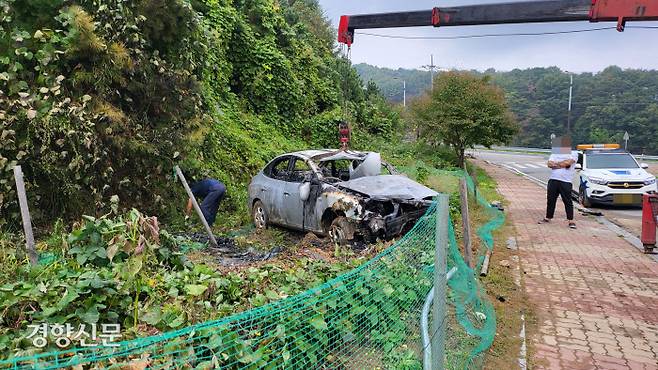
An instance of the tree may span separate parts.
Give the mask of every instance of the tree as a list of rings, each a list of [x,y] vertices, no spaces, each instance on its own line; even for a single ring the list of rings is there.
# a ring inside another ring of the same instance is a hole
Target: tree
[[[572,137],[575,144],[598,142],[597,140],[617,140],[627,131],[633,136],[628,148],[635,153],[658,154],[658,142],[653,135],[643,134],[658,130],[658,75],[658,71],[626,69],[612,66],[600,72],[573,74],[573,96],[571,118]],[[513,145],[529,147],[550,148],[550,133],[565,134],[567,125],[570,73],[555,67],[549,67],[501,72],[490,69],[482,73],[472,72],[478,76],[489,75],[492,83],[505,91],[508,105],[519,122],[520,131],[512,141]],[[402,69],[396,70],[376,67],[358,63],[355,67],[364,81],[374,81],[386,97],[393,102],[402,102],[401,80],[406,80],[407,98],[418,96],[430,88],[428,71]],[[608,134],[601,136],[597,128],[605,129]]]
[[[456,72],[449,72],[440,74],[434,83],[434,88],[427,98],[422,98],[412,104],[412,114],[415,122],[421,122],[420,131],[420,137],[432,146],[447,145],[454,151],[458,159],[458,165],[464,168],[464,151],[477,145],[483,145],[487,147],[497,144],[504,144],[511,140],[518,131],[518,127],[513,116],[508,107],[502,90],[492,85],[488,77],[479,77],[470,73]]]

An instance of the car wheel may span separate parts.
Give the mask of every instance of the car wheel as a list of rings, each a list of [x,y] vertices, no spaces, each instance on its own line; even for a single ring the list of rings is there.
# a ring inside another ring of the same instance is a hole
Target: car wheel
[[[256,229],[264,229],[267,227],[268,219],[267,213],[261,201],[257,200],[254,204],[252,210],[252,218]]]
[[[345,245],[349,243],[354,237],[354,229],[346,217],[340,216],[334,219],[331,224],[329,230],[329,236],[333,242],[339,245]]]
[[[586,188],[582,185],[579,190],[579,201],[583,207],[590,208],[592,205],[591,201],[587,195]]]

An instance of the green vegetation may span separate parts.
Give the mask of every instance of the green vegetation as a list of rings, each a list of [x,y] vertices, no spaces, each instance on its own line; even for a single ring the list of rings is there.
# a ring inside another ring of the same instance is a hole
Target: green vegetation
[[[26,175],[33,215],[38,225],[47,225],[56,218],[77,219],[83,214],[99,216],[109,212],[113,204],[121,209],[138,208],[167,221],[182,203],[182,192],[173,191],[172,166],[179,163],[195,174],[216,177],[227,184],[229,197],[223,204],[225,223],[240,224],[246,217],[246,182],[272,157],[285,151],[313,146],[337,147],[337,123],[344,118],[353,125],[357,144],[370,136],[393,137],[399,122],[397,114],[370,90],[364,91],[361,80],[347,61],[334,53],[333,33],[316,0],[290,1],[262,0],[200,0],[80,1],[0,0],[0,209],[3,215],[1,223],[17,224],[18,210],[12,175],[13,165],[21,164]]]
[[[574,74],[573,108],[571,120],[574,142],[580,143],[622,142],[624,131],[630,132],[629,150],[635,153],[658,154],[658,142],[651,133],[658,131],[658,70],[624,70],[613,65],[598,73],[586,73]],[[549,148],[551,132],[557,135],[566,130],[569,89],[569,74],[555,67],[501,72],[490,70],[472,73],[490,75],[493,82],[504,90],[511,110],[519,121],[521,130],[512,143],[519,146]],[[429,72],[418,70],[393,70],[360,64],[355,66],[364,81],[372,81],[381,88],[382,94],[394,102],[402,102],[401,78],[407,81],[407,98],[420,95],[429,88]]]
[[[299,257],[286,263],[276,261],[234,272],[223,272],[211,263],[194,263],[181,251],[200,248],[179,237],[175,237],[159,227],[156,218],[145,216],[134,210],[121,217],[95,219],[87,216],[81,225],[68,234],[56,229],[46,241],[39,244],[41,257],[48,256],[39,266],[32,268],[26,264],[24,256],[17,255],[19,241],[8,235],[0,235],[0,343],[4,355],[28,355],[46,350],[58,350],[53,338],[49,339],[50,346],[43,349],[35,348],[27,337],[31,331],[26,325],[33,323],[72,324],[121,323],[123,340],[182,328],[192,324],[219,318],[303,292],[359,265],[366,258],[354,256],[328,262]]]
[[[429,71],[406,69],[400,68],[396,70],[387,68],[382,68],[363,63],[354,65],[354,67],[363,80],[367,82],[373,82],[380,88],[384,96],[394,103],[402,103],[404,98],[403,87],[403,81],[406,81],[406,87],[407,99],[419,96],[431,88],[431,75]]]
[[[215,177],[227,184],[229,197],[222,205],[221,229],[236,229],[247,221],[246,186],[252,175],[275,155],[296,149],[337,146],[337,123],[346,118],[353,128],[353,148],[379,151],[420,181],[451,194],[450,211],[455,220],[459,220],[459,198],[455,191],[456,174],[438,170],[463,165],[463,147],[474,144],[472,130],[495,127],[484,140],[501,141],[508,137],[503,97],[479,77],[437,82],[435,113],[446,113],[449,101],[459,99],[462,111],[475,109],[489,120],[467,114],[454,121],[425,112],[427,119],[437,118],[434,134],[420,129],[422,141],[402,144],[401,111],[391,108],[375,83],[364,85],[354,68],[334,50],[334,32],[316,0],[148,0],[126,1],[94,0],[0,0],[0,213],[0,304],[0,345],[4,356],[27,356],[57,348],[50,337],[48,348],[36,349],[27,337],[29,324],[120,323],[124,340],[164,333],[163,342],[143,342],[110,361],[132,361],[136,355],[154,355],[152,360],[141,358],[136,368],[176,365],[208,368],[219,364],[302,366],[302,362],[338,367],[352,363],[355,348],[381,352],[382,368],[420,368],[416,328],[420,306],[430,285],[435,223],[432,212],[413,231],[365,265],[366,259],[384,247],[371,245],[362,256],[337,248],[330,258],[311,258],[287,248],[279,259],[230,270],[212,262],[215,257],[201,245],[167,231],[177,229],[184,196],[170,170],[178,163],[194,175]],[[454,304],[448,362],[459,368],[492,344],[496,321],[470,270],[465,267],[453,238],[450,263],[459,267],[450,298]],[[30,205],[38,233],[39,266],[27,266],[21,238],[6,231],[18,228],[19,218],[11,168],[21,164],[26,175]],[[225,317],[276,302],[273,306],[241,316]],[[471,136],[453,136],[444,124]],[[352,269],[330,285],[323,283]],[[252,247],[246,237],[235,239]],[[83,361],[64,353],[66,360]],[[224,318],[222,326],[211,321]],[[305,291],[306,295],[284,300]]]
[[[14,356],[28,356],[37,352],[16,328],[35,322],[101,323],[121,322],[127,337],[166,333],[121,344],[119,349],[109,347],[78,350],[75,357],[66,351],[18,361],[18,368],[54,365],[130,366],[211,368],[216,367],[293,366],[309,363],[339,368],[355,362],[385,368],[419,368],[418,313],[431,283],[436,220],[434,211],[429,212],[410,233],[373,259],[335,280],[322,284],[330,277],[362,263],[366,258],[349,259],[332,265],[304,259],[288,262],[292,266],[268,264],[235,273],[220,273],[207,264],[192,264],[181,255],[179,241],[158,228],[155,220],[133,211],[122,217],[111,219],[86,219],[85,223],[64,238],[58,233],[43,248],[60,255],[53,263],[31,270],[17,263],[10,253],[3,253],[5,274],[19,276],[21,281],[0,286],[4,325],[0,338]],[[463,368],[479,364],[482,359],[481,353],[492,343],[495,329],[495,316],[468,268],[463,264],[455,240],[451,237],[449,266],[458,267],[449,298],[452,303],[447,358],[450,368]],[[267,306],[217,321],[208,321],[269,302],[274,302]],[[311,286],[312,290],[289,299],[285,298]],[[77,249],[81,245],[92,246],[87,250]]]
[[[464,168],[465,164],[465,150],[476,145],[483,145],[487,147],[494,145],[507,143],[517,131],[514,120],[507,106],[503,92],[498,88],[490,84],[488,77],[481,77],[465,73],[450,72],[442,74],[435,80],[432,92],[414,100],[411,109],[412,123],[420,138],[433,147],[447,145],[453,150],[457,158],[458,166]]]

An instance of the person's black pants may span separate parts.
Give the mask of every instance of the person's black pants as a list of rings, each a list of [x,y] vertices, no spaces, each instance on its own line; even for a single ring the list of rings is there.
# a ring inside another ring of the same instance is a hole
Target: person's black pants
[[[572,197],[572,183],[552,179],[548,181],[547,194],[547,205],[546,218],[551,220],[554,216],[558,195],[560,196],[565,206],[565,210],[567,215],[567,219],[571,222],[574,218],[574,211]]]
[[[226,190],[225,186],[221,183],[213,186],[209,189],[209,193],[204,197],[200,207],[204,217],[210,226],[214,225],[218,211],[219,205],[221,201],[224,197]]]

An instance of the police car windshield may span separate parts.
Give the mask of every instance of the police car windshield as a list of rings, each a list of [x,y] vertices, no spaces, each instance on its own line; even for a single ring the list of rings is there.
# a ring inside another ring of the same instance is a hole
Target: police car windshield
[[[630,154],[625,154],[622,153],[618,154],[587,154],[587,168],[592,169],[623,169],[638,168],[637,164]]]

